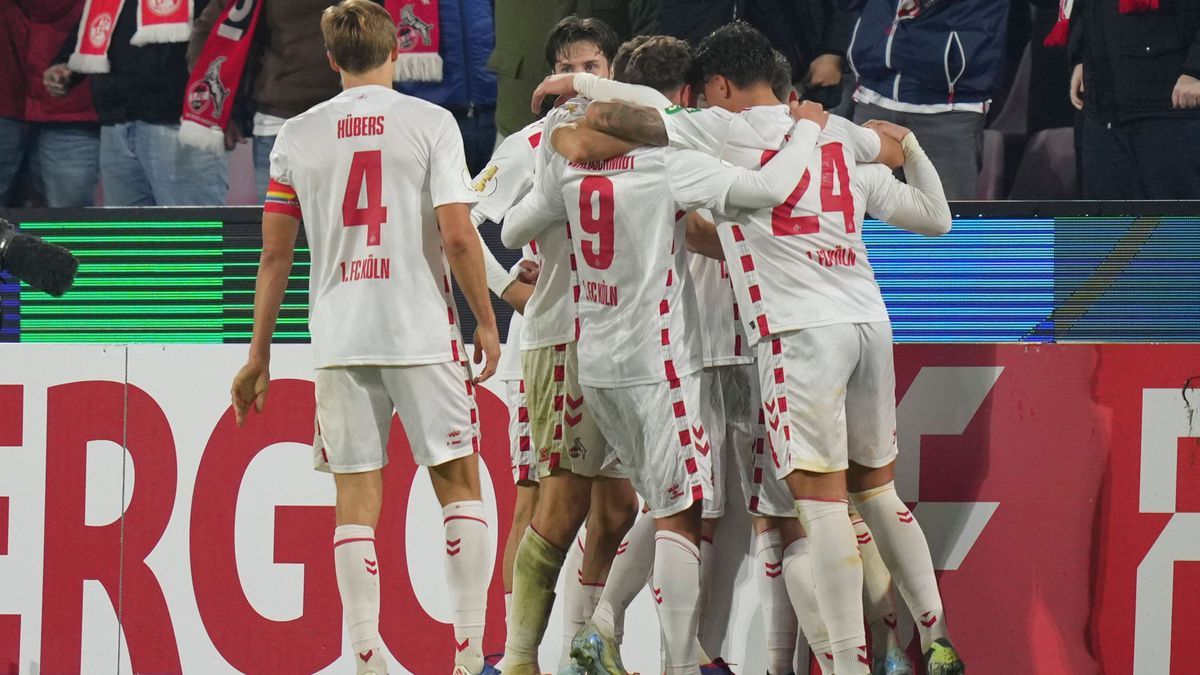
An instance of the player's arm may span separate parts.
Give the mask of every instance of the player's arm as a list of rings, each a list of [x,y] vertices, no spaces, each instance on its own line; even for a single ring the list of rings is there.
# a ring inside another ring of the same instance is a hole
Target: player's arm
[[[665,125],[661,117],[655,109],[616,102],[595,102],[588,106],[586,118],[590,126],[597,131],[614,136],[638,145],[667,146],[669,139]]]
[[[571,162],[582,163],[604,160],[624,154],[639,146],[633,143],[595,130],[584,119],[577,122],[561,124],[554,129],[551,141],[554,150]]]
[[[907,183],[902,183],[889,173],[881,173],[879,180],[884,184],[879,199],[868,199],[868,209],[872,214],[893,225],[928,236],[938,236],[948,233],[952,226],[952,216],[937,170],[921,148],[914,134],[902,127],[890,123],[879,122],[871,123],[874,129],[882,135],[894,138],[898,136],[903,139],[901,143],[905,158],[904,169]],[[871,204],[874,200],[882,204]]]
[[[806,168],[828,116],[820,104],[814,102],[792,103],[803,115],[794,128],[790,139],[779,152],[758,170],[720,166],[723,170],[735,174],[724,205],[714,205],[718,210],[725,211],[730,207],[739,208],[759,208],[774,207],[786,201],[798,183]]]
[[[264,209],[262,228],[263,244],[255,286],[253,327],[249,358],[235,377],[231,389],[231,396],[237,424],[243,424],[251,403],[260,413],[265,405],[269,383],[270,346],[293,263],[295,243],[300,222],[299,204],[294,191],[290,187],[272,180],[268,192],[268,201]]]
[[[521,248],[553,226],[561,226],[567,219],[566,207],[561,195],[557,188],[561,181],[561,170],[564,159],[559,157],[542,171],[535,182],[534,188],[505,216],[501,234],[502,241],[507,248]]]
[[[590,73],[565,73],[548,75],[534,91],[531,103],[531,110],[537,115],[541,109],[543,100],[548,96],[560,97],[578,95],[595,102],[617,101],[633,105],[657,108],[669,108],[673,103],[661,93],[651,87],[621,82],[599,77]]]
[[[697,212],[693,211],[686,216],[686,244],[690,252],[718,260],[725,260],[725,255],[718,236],[716,224],[705,218]]]
[[[895,170],[904,164],[904,156],[899,140],[887,135],[878,133],[875,129],[856,125],[843,117],[831,115],[829,121],[830,130],[835,129],[849,141],[848,148],[857,163],[881,163]]]
[[[487,360],[483,370],[474,380],[478,383],[490,378],[495,372],[499,355],[499,343],[495,320],[488,292],[487,275],[484,266],[481,239],[470,219],[469,205],[465,203],[448,203],[435,207],[435,213],[441,234],[444,252],[451,268],[452,273],[476,320],[477,326],[474,342],[476,347],[475,362],[479,364],[486,352]]]

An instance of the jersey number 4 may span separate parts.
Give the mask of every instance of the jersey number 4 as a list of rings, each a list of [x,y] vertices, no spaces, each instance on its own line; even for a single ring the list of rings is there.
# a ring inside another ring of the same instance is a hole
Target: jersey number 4
[[[856,232],[854,200],[850,187],[850,179],[841,143],[830,143],[820,147],[822,157],[821,186],[820,196],[822,213],[842,213],[846,233]],[[806,169],[799,183],[784,203],[777,206],[772,210],[772,232],[776,236],[809,235],[820,231],[820,220],[818,215],[794,215],[796,207],[808,191],[811,181],[810,172]],[[763,152],[759,166],[767,163],[779,151],[768,150]],[[835,192],[834,175],[840,192]]]
[[[597,270],[606,270],[612,265],[614,257],[614,211],[613,184],[608,178],[601,176],[587,176],[581,181],[579,203],[581,229],[590,234],[597,235],[596,242],[585,239],[581,240],[581,253],[588,265]]]
[[[380,150],[354,152],[342,205],[343,227],[367,226],[367,246],[378,246],[381,242],[381,232],[383,223],[387,221],[387,207],[382,204],[382,159]],[[358,206],[365,185],[366,205],[362,207]]]

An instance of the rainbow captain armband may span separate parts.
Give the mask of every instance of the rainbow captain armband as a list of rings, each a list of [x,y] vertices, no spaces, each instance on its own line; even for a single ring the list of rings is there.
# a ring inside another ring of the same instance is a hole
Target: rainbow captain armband
[[[300,219],[302,218],[301,207],[297,194],[292,186],[279,182],[272,178],[269,183],[264,204],[264,213],[278,213]]]

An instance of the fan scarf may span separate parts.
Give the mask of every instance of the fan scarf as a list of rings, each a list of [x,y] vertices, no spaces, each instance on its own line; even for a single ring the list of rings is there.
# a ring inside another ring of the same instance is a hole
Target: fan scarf
[[[1054,27],[1042,43],[1048,47],[1065,46],[1069,40],[1069,22],[1074,0],[1060,0],[1059,17]],[[1119,0],[1118,6],[1121,14],[1128,14],[1157,11],[1160,7],[1160,0]]]
[[[181,142],[220,154],[225,151],[225,132],[231,120],[235,102],[246,67],[264,0],[230,0],[208,36],[192,70],[185,92],[179,137]]]
[[[385,0],[383,4],[397,25],[397,45],[399,53],[394,75],[394,81],[424,81],[437,82],[442,80],[442,60],[439,55],[440,39],[438,0]]]
[[[68,67],[75,72],[86,73],[107,73],[111,69],[107,54],[111,44],[114,29],[126,0],[87,0],[80,23],[75,51],[68,60]],[[134,0],[138,2],[137,29],[131,40],[132,46],[141,46],[154,43],[171,43],[186,42],[190,39],[195,0]]]

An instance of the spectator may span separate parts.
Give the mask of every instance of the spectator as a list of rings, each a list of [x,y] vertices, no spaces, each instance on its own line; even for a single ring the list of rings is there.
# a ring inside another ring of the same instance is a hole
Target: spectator
[[[320,24],[321,11],[337,4],[336,0],[265,0],[253,40],[255,45],[245,69],[245,78],[249,80],[249,97],[253,111],[252,127],[256,193],[265,199],[270,167],[269,157],[276,136],[285,121],[338,94],[341,90],[339,76],[328,66]],[[211,0],[195,21],[187,50],[188,67],[193,69],[207,38],[230,0]],[[226,150],[231,150],[244,134],[243,120],[235,119],[230,122],[226,137]]]
[[[1083,112],[1081,160],[1084,198],[1092,199],[1200,199],[1200,27],[1200,4],[1190,0],[1076,0],[1070,19],[1070,57],[1073,68],[1070,92],[1072,103]]]
[[[0,11],[4,25],[0,32],[5,48],[0,49],[1,69],[13,76],[4,78],[0,96],[0,131],[0,205],[9,203],[12,184],[24,159],[35,169],[46,204],[53,207],[92,206],[98,178],[99,129],[89,87],[85,84],[65,98],[52,98],[43,82],[43,74],[81,13],[83,4],[77,0],[43,0],[39,2],[8,2]]]
[[[974,199],[982,155],[982,140],[986,110],[1003,66],[1008,3],[995,0],[835,0],[842,9],[861,11],[849,45],[850,65],[857,75],[855,121],[859,123],[878,118],[910,128],[921,139],[922,145],[941,176],[947,199]]]
[[[401,83],[396,88],[403,93],[419,97],[448,109],[458,122],[463,137],[468,168],[473,176],[479,173],[488,162],[496,141],[495,113],[497,93],[496,75],[485,67],[495,45],[493,12],[490,0],[439,0],[440,53],[443,65],[442,81],[437,83]]]
[[[496,45],[486,66],[498,74],[498,97],[495,118],[499,139],[522,128],[534,120],[529,105],[533,92],[550,71],[544,56],[545,38],[561,19],[573,14],[582,18],[597,18],[611,27],[623,42],[630,37],[631,15],[637,20],[646,20],[641,16],[654,13],[645,9],[646,0],[602,0],[495,0],[495,27]]]
[[[190,6],[201,12],[208,0],[176,3],[173,14],[159,25],[139,27],[139,2],[124,2],[115,20],[91,2],[86,7],[92,15],[81,18],[78,29],[71,32],[55,62],[46,72],[47,87],[54,96],[64,96],[81,81],[80,72],[90,72],[93,103],[100,122],[100,171],[106,206],[200,205],[207,206],[223,205],[228,187],[228,158],[181,144],[178,139],[179,121],[189,74],[185,58],[191,18],[187,13]]]

